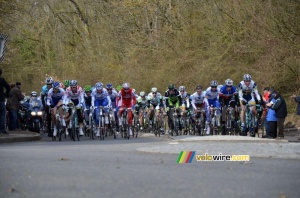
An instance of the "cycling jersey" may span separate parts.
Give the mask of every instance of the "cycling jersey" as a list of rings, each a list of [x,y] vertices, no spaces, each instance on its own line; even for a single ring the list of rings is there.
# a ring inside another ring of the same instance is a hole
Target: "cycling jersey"
[[[196,110],[198,106],[199,107],[203,107],[205,96],[204,92],[201,92],[199,95],[196,91],[194,94],[192,94],[190,98],[191,98],[191,103],[194,109]]]
[[[76,105],[78,99],[78,104],[83,104],[84,98],[84,93],[81,87],[79,86],[78,85],[75,91],[70,87],[67,88],[66,91],[64,98],[64,102],[63,103],[67,105],[70,101],[71,100]]]
[[[170,94],[170,92],[168,89],[165,93],[165,97],[167,97],[166,106],[169,107],[175,106],[177,109],[180,105],[181,107],[181,99],[179,95],[179,93],[177,89],[174,89],[174,94]]]
[[[189,94],[185,91],[184,90],[183,95],[180,91],[179,97],[181,100],[181,104],[187,107],[188,109],[190,105],[190,94]]]
[[[84,101],[83,105],[85,109],[89,109],[92,105],[92,97],[90,93],[90,96],[86,96],[88,95],[85,93],[84,94]]]
[[[109,106],[110,108],[111,104],[111,101],[107,91],[104,87],[101,92],[102,93],[98,93],[96,89],[93,90],[92,95],[92,104],[94,104],[94,106]]]
[[[148,104],[149,106],[152,105],[155,107],[158,106],[163,106],[162,97],[162,95],[158,92],[157,91],[155,97],[152,93],[152,92],[148,94]]]
[[[111,100],[112,106],[114,108],[116,108],[117,104],[116,106],[116,100],[118,96],[118,93],[114,88],[110,94],[108,91],[108,94]]]
[[[254,102],[255,100],[254,101],[253,91],[256,94],[257,98],[260,102],[261,99],[260,96],[258,92],[256,83],[255,83],[252,79],[249,85],[250,86],[246,86],[245,82],[243,81],[241,81],[238,87],[239,89],[239,99],[241,100],[245,100],[249,102]]]
[[[130,87],[129,90],[127,92],[122,88],[119,93],[119,97],[117,99],[117,104],[120,108],[120,106],[130,108],[134,105],[136,104],[136,96],[132,89]]]
[[[61,88],[60,88],[56,91],[55,92],[53,88],[52,88],[48,91],[47,100],[47,105],[50,105],[51,109],[52,108],[57,105],[59,101],[63,100],[64,94],[65,96],[65,91]]]
[[[206,90],[205,97],[204,102],[205,102],[207,106],[211,106],[209,105],[213,104],[213,106],[216,107],[221,105],[216,105],[212,103],[214,103],[216,103],[213,101],[217,101],[219,98],[220,89],[219,91],[218,87],[215,91],[211,90],[211,87],[210,87]]]
[[[137,98],[137,102],[136,106],[144,108],[148,106],[148,99],[146,95],[144,99],[140,96]]]
[[[235,103],[239,102],[238,101],[238,96],[237,96],[238,94],[235,86],[231,86],[231,87],[230,91],[226,85],[223,85],[220,90],[220,98],[219,98],[223,105],[229,105],[229,103],[232,103],[232,107],[234,107]]]

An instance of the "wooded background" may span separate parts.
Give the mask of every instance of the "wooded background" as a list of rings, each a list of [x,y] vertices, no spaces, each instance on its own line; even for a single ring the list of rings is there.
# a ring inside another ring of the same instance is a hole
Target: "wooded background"
[[[9,36],[4,62],[0,65],[3,70],[3,76],[10,82],[21,81],[23,90],[29,92],[33,90],[40,91],[46,76],[49,75],[60,81],[67,79],[77,79],[81,86],[97,82],[112,83],[116,86],[126,81],[139,92],[143,90],[147,92],[154,86],[158,87],[160,92],[164,92],[169,83],[186,86],[188,91],[192,93],[198,84],[208,88],[210,80],[216,80],[222,85],[227,78],[233,79],[235,86],[241,81],[245,73],[251,74],[261,93],[266,86],[273,86],[282,92],[284,96],[288,97],[293,93],[299,94],[300,80],[300,0],[294,0],[163,0],[7,0],[0,0],[0,30]],[[294,108],[296,104],[287,98],[290,108]]]

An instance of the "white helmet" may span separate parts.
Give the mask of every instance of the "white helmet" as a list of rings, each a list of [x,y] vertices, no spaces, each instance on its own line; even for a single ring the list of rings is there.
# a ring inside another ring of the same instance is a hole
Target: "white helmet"
[[[53,78],[52,77],[48,77],[47,79],[46,77],[45,83],[48,84],[52,84],[53,82]]]
[[[154,87],[150,90],[153,92],[157,92],[157,88],[155,87]]]
[[[225,80],[226,87],[227,86],[233,86],[233,81],[230,79],[229,79]]]
[[[126,82],[121,86],[125,89],[129,89],[130,87],[129,83]]]
[[[141,92],[140,93],[141,98],[142,97],[146,95],[144,91],[143,91]]]
[[[185,87],[184,86],[180,86],[179,89],[179,91],[185,91]]]
[[[251,81],[252,79],[251,75],[249,74],[245,74],[243,78],[245,82],[246,81]]]
[[[214,80],[210,82],[210,86],[218,86],[218,82],[215,80]]]

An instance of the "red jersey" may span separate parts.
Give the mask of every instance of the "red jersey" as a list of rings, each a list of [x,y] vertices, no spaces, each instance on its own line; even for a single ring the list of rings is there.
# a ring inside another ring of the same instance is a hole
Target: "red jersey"
[[[121,105],[121,107],[126,106],[124,107],[130,108],[134,105],[136,104],[136,98],[134,93],[132,89],[133,88],[129,88],[129,89],[126,93],[123,87],[119,92],[118,94],[119,96],[116,101],[118,106],[120,107]]]

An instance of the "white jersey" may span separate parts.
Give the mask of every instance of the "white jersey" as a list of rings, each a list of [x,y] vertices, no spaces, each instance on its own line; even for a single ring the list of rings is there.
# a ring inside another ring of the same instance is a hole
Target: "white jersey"
[[[79,104],[83,104],[84,98],[84,93],[81,87],[79,86],[77,86],[76,91],[73,91],[70,86],[68,87],[67,87],[64,98],[64,102],[63,103],[67,105],[70,101],[71,100],[78,100],[79,102]]]
[[[191,101],[192,99],[191,103],[194,109],[196,109],[196,104],[203,104],[205,99],[205,93],[203,92],[200,93],[202,94],[199,94],[196,92],[192,94],[191,97]]]
[[[54,92],[52,87],[48,92],[47,99],[50,103],[51,100],[63,100],[64,94],[65,96],[65,91],[61,88],[59,88],[57,92]]]
[[[212,100],[217,99],[217,100],[219,99],[220,89],[217,88],[216,91],[212,91],[210,86],[206,91],[205,94],[205,100],[204,100],[207,106],[209,106],[208,100]]]
[[[148,101],[148,97],[146,95],[144,101],[140,95],[137,99],[137,103],[140,107],[144,107],[147,106]]]
[[[161,99],[162,99],[162,95],[158,92],[157,91],[155,98],[152,93],[151,91],[148,95],[148,99],[150,102],[150,104],[155,105],[155,106],[160,105]]]
[[[260,96],[258,92],[256,83],[255,83],[252,79],[249,85],[250,86],[246,86],[245,82],[243,81],[241,81],[238,87],[239,91],[239,99],[242,100],[244,95],[251,95],[252,98],[254,98],[253,91],[256,94],[257,100],[261,100]]]

